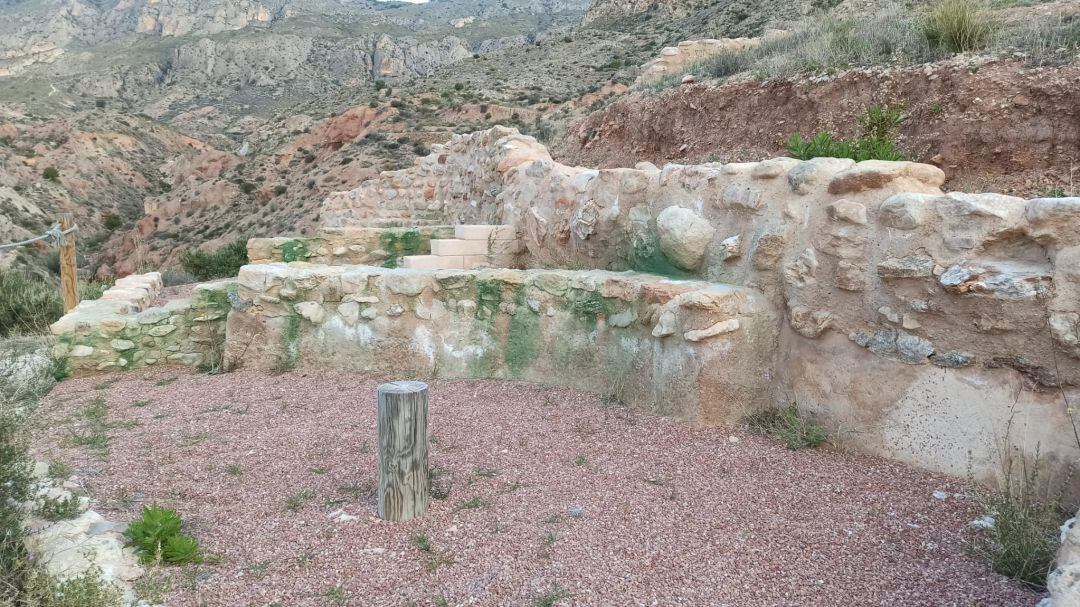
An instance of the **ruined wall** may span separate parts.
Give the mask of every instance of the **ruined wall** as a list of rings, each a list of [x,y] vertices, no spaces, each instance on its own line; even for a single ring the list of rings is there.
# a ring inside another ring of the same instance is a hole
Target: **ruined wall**
[[[353,190],[333,194],[323,203],[320,216],[324,228],[386,225],[393,221],[409,226],[437,223],[460,224],[502,224],[496,197],[501,190],[508,172],[521,163],[537,159],[551,160],[547,150],[532,138],[519,135],[516,130],[498,127],[489,130],[454,136],[447,144],[432,146],[432,153],[421,159],[412,167],[396,171],[384,172]]]
[[[226,314],[230,308],[229,291],[235,291],[235,283],[223,282],[201,285],[195,289],[191,298],[174,300],[160,307],[149,307],[161,285],[161,275],[156,273],[133,275],[120,280],[98,300],[84,301],[50,327],[57,339],[53,355],[59,360],[66,361],[68,371],[77,376],[96,372],[133,369],[160,364],[176,364],[196,367],[211,368],[219,365],[224,350]]]
[[[364,266],[319,266],[295,263],[252,265],[241,268],[237,296],[242,303],[228,317],[227,365],[274,369],[333,366],[402,377],[513,378],[586,389],[672,415],[705,422],[732,421],[769,403],[778,322],[764,297],[752,290],[697,281],[676,281],[630,273],[529,270],[395,270]]]
[[[305,261],[311,263],[331,265],[351,265],[360,264],[396,267],[402,256],[430,254],[430,239],[454,238],[454,226],[422,226],[413,228],[323,228],[313,237],[293,237],[253,238],[248,240],[247,249],[250,262],[255,263]]]

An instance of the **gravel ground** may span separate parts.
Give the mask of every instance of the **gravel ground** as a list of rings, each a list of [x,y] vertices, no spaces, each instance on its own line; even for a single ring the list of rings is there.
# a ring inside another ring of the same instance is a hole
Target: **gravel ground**
[[[169,606],[480,605],[696,605],[707,606],[945,605],[1033,606],[1041,596],[992,573],[968,554],[970,521],[979,515],[961,495],[964,483],[877,458],[832,449],[789,451],[777,442],[733,428],[700,428],[603,403],[597,396],[510,382],[431,381],[431,464],[441,472],[437,485],[450,491],[419,520],[393,524],[377,521],[375,515],[375,378],[339,373],[193,375],[175,368],[63,382],[39,408],[42,425],[34,448],[39,458],[68,460],[82,476],[98,510],[113,520],[129,520],[143,503],[156,502],[177,508],[214,563],[166,570],[172,586]],[[89,423],[79,412],[99,396],[108,401],[108,452],[68,447],[66,439]],[[420,535],[430,541],[430,552],[417,547]]]

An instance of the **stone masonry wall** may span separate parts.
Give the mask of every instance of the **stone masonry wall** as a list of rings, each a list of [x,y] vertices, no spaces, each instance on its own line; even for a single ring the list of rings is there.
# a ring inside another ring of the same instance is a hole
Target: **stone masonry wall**
[[[354,227],[379,227],[389,224],[411,226],[435,223],[450,224],[503,224],[496,199],[510,170],[521,163],[537,159],[550,159],[547,150],[533,138],[522,136],[514,129],[495,127],[489,130],[454,136],[447,144],[432,146],[433,151],[410,168],[381,173],[379,177],[366,181],[354,190],[332,194],[323,204],[320,214],[324,228]]]
[[[651,166],[600,170],[558,164],[532,139],[503,129],[470,134],[467,155],[446,152],[440,183],[463,182],[470,175],[500,175],[485,181],[484,210],[522,232],[532,266],[635,270],[669,277],[739,285],[759,291],[783,319],[776,372],[785,398],[834,422],[840,436],[870,451],[948,473],[993,477],[1001,466],[1001,454],[1039,455],[1058,473],[1080,460],[1074,432],[1080,413],[1068,405],[1080,399],[1080,198],[1022,199],[1004,195],[942,192],[944,174],[937,167],[909,162],[774,159],[753,163]],[[426,199],[418,185],[430,171],[424,160],[416,167],[378,178],[361,189],[407,199]],[[442,219],[451,224],[473,203],[461,197],[441,199]],[[496,158],[503,147],[516,150],[497,167],[462,164]],[[323,216],[333,212],[351,193],[326,200]]]
[[[556,270],[394,270],[365,266],[319,266],[295,263],[250,265],[241,269],[237,294],[242,304],[229,315],[226,365],[276,369],[333,366],[402,377],[516,378],[591,390],[680,417],[711,422],[733,420],[770,402],[777,322],[765,299],[752,290],[696,281],[674,281],[642,274]]]
[[[153,273],[126,277],[108,290],[100,300],[84,301],[50,327],[57,339],[53,355],[67,362],[68,369],[76,376],[105,371],[134,369],[159,364],[175,364],[213,369],[220,365],[225,339],[225,319],[230,307],[229,291],[235,291],[235,283],[223,282],[201,285],[196,288],[191,298],[171,301],[161,307],[148,307],[161,286],[160,274]]]

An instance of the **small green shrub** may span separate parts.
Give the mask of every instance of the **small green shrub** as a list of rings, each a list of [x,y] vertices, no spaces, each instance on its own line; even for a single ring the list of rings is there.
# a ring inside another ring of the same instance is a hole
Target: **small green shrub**
[[[184,564],[201,562],[202,558],[201,551],[196,540],[181,533],[182,523],[180,516],[175,510],[154,505],[144,508],[139,518],[131,522],[125,534],[129,539],[128,545],[136,548],[143,563],[163,562],[167,564]]]
[[[120,591],[114,586],[104,582],[100,568],[95,567],[81,575],[63,581],[39,571],[31,576],[24,590],[22,602],[14,604],[30,607],[117,607],[121,604],[122,596]]]
[[[79,289],[79,293],[80,301],[85,300],[95,300],[100,299],[104,292],[108,289],[110,285],[106,283],[95,281],[80,282]]]
[[[902,106],[895,104],[870,105],[858,119],[863,135],[849,139],[835,139],[830,133],[822,131],[805,140],[799,133],[793,134],[788,142],[788,152],[792,157],[804,160],[821,157],[849,158],[856,161],[873,160],[882,160],[897,161],[906,159],[906,155],[897,147],[896,138],[902,118]]]
[[[0,339],[19,334],[47,334],[49,326],[63,315],[63,305],[57,288],[16,270],[0,271]]]
[[[56,521],[73,519],[77,517],[82,513],[82,509],[80,499],[76,496],[70,495],[65,498],[61,498],[45,497],[42,501],[39,511],[40,515],[45,519],[49,521]]]
[[[44,169],[42,175],[44,179],[55,182],[59,182],[59,178],[60,174],[58,169],[54,166],[49,166]]]
[[[212,252],[207,252],[194,249],[188,249],[181,254],[180,262],[186,272],[198,280],[208,280],[218,278],[232,277],[238,274],[240,267],[248,263],[246,239],[239,239]]]
[[[995,31],[995,21],[989,12],[979,0],[940,0],[922,20],[921,27],[923,34],[932,46],[945,48],[954,53],[962,53],[978,51],[987,47]]]
[[[788,407],[781,409],[768,409],[755,413],[748,417],[747,422],[751,430],[756,433],[768,436],[784,441],[789,449],[815,448],[823,444],[827,439],[827,434],[821,426],[800,412],[796,404],[792,404]]]
[[[121,216],[115,213],[109,213],[104,217],[103,224],[106,230],[113,231],[119,229],[123,224],[123,220]]]
[[[1052,568],[1059,544],[1060,526],[1068,516],[1064,510],[1061,495],[1052,495],[1043,487],[1040,477],[1040,458],[1037,453],[1030,467],[1025,463],[1017,468],[1011,460],[1004,463],[1004,490],[1000,492],[989,491],[973,483],[977,503],[993,518],[993,524],[980,532],[973,543],[973,552],[991,565],[993,570],[1036,589],[1045,589],[1047,575]],[[1069,486],[1067,481],[1060,486]]]

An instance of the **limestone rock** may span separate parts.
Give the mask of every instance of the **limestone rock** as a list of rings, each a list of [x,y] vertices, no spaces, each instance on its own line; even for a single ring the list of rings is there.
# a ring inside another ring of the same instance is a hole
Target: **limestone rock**
[[[688,270],[695,270],[700,266],[714,234],[715,229],[710,222],[688,209],[673,206],[665,209],[658,215],[656,221],[661,249],[667,258],[679,267]]]
[[[684,335],[684,339],[693,342],[697,342],[719,335],[739,330],[740,324],[738,319],[733,318],[717,322],[704,329],[687,331]]]
[[[932,276],[934,265],[933,259],[919,256],[910,256],[901,258],[888,258],[877,265],[878,275],[884,278],[924,278]]]
[[[863,192],[867,190],[884,188],[888,186],[898,187],[901,191],[935,193],[940,193],[940,186],[944,183],[945,175],[941,169],[932,165],[909,162],[902,162],[867,160],[859,163],[833,177],[828,186],[829,194],[840,195]]]
[[[347,325],[352,326],[358,322],[360,315],[360,308],[359,303],[352,301],[347,301],[340,304],[337,309],[338,312]]]
[[[865,205],[844,199],[841,199],[829,205],[826,209],[827,214],[832,221],[845,222],[858,225],[865,225],[867,222],[867,214]]]
[[[326,314],[321,304],[310,301],[304,301],[295,305],[295,311],[302,317],[315,324],[321,324],[325,319]]]

